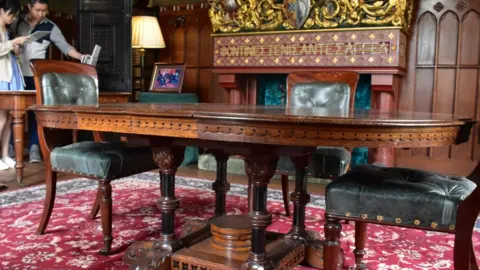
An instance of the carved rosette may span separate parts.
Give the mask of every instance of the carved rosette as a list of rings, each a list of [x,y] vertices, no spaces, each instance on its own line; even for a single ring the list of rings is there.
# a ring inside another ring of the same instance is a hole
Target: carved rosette
[[[155,162],[159,167],[161,172],[167,174],[174,174],[179,166],[180,166],[183,160],[184,156],[184,147],[161,147],[156,146],[152,147],[153,157]]]
[[[248,177],[253,185],[262,186],[267,186],[270,180],[275,173],[278,160],[278,158],[265,156],[266,157],[249,157],[245,158],[245,165],[246,173]]]

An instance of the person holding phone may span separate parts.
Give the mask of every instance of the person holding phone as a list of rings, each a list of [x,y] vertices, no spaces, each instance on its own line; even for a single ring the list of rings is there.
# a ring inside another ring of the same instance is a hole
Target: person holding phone
[[[21,67],[25,82],[25,90],[34,90],[35,86],[33,77],[33,73],[30,66],[30,60],[35,59],[47,59],[47,55],[48,49],[52,43],[61,51],[66,55],[72,58],[82,61],[83,57],[89,57],[80,53],[73,47],[66,40],[58,26],[46,17],[48,10],[48,0],[29,0],[28,6],[29,12],[25,15],[21,15],[18,19],[12,26],[17,35],[22,36],[28,36],[38,31],[49,31],[49,34],[35,41],[27,43],[21,47],[21,52],[20,57]],[[31,163],[40,162],[41,160],[36,122],[34,112],[28,111],[29,131],[29,160]]]

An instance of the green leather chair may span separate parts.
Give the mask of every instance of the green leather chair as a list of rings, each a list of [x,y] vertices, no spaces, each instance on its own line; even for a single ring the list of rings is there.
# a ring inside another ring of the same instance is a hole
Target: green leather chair
[[[347,111],[353,107],[356,88],[359,78],[359,74],[355,72],[299,72],[295,73],[290,73],[287,78],[287,107],[291,108],[300,107],[313,107],[343,110]],[[334,147],[318,146],[316,151],[312,157],[308,170],[309,176],[317,178],[330,179],[334,179],[348,171],[351,158],[351,150],[341,147]],[[281,156],[277,164],[277,173],[281,175],[282,191],[283,198],[286,215],[290,215],[288,196],[289,187],[288,180],[288,175],[295,175],[295,166],[289,157],[285,156]]]
[[[181,103],[199,103],[198,95],[191,93],[170,93],[140,92],[138,103],[158,103],[162,104]],[[199,148],[195,147],[185,147],[184,160],[180,166],[186,166],[192,164],[197,163],[199,158]]]
[[[57,172],[65,173],[88,178],[98,181],[98,188],[97,195],[89,218],[94,219],[100,209],[101,217],[104,247],[99,252],[105,255],[111,253],[112,235],[112,210],[111,181],[123,177],[158,168],[154,162],[150,147],[131,147],[123,142],[84,141],[72,144],[72,131],[68,130],[44,128],[39,125],[39,132],[40,146],[45,160],[46,180],[46,197],[43,212],[37,233],[41,235],[45,232],[54,204],[56,189]],[[84,64],[63,61],[43,60],[32,60],[31,65],[33,70],[37,94],[37,104],[52,105],[72,104],[77,105],[98,105],[98,90],[97,73],[94,67]],[[94,137],[101,138],[100,134]]]

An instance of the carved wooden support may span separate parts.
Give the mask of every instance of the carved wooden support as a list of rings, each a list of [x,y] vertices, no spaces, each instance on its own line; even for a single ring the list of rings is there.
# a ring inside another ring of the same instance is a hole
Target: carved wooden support
[[[267,211],[267,188],[270,180],[276,172],[276,166],[278,161],[278,157],[266,156],[271,151],[265,150],[265,155],[253,155],[245,157],[245,169],[250,182],[253,184],[253,207],[250,211],[249,215],[252,225],[252,244],[250,256],[247,261],[242,265],[242,269],[258,269],[263,267],[265,269],[272,269],[273,265],[272,262],[267,260],[267,254],[265,248],[265,238],[266,228],[271,224],[272,216]]]
[[[307,191],[308,166],[310,163],[312,156],[311,154],[301,156],[291,157],[292,161],[295,165],[296,169],[296,174],[295,185],[296,183],[295,191],[291,193],[290,198],[294,205],[294,211],[293,218],[292,229],[289,235],[292,239],[306,243],[308,235],[305,229],[305,208],[308,202],[310,202],[310,196]]]
[[[159,144],[152,140],[152,145],[153,159],[160,169],[160,186],[161,196],[157,202],[157,206],[162,212],[162,232],[160,242],[166,245],[171,245],[175,241],[174,222],[174,212],[179,206],[179,201],[175,196],[175,174],[178,167],[183,162],[185,147],[181,146],[172,146],[170,142],[166,142],[165,144]]]
[[[323,250],[324,254],[323,259],[324,257],[324,270],[337,270],[339,266],[339,255],[341,250],[340,247],[340,241],[341,225],[338,219],[327,218],[327,220],[324,226],[325,235],[324,248]]]
[[[162,246],[160,242],[156,241],[144,241],[133,243],[127,250],[124,256],[123,261],[124,264],[129,265],[129,269],[170,269],[170,265],[171,249],[168,247]]]
[[[130,265],[128,269],[170,269],[170,261],[171,253],[179,248],[182,244],[176,238],[174,230],[174,215],[175,211],[179,206],[179,201],[175,196],[175,174],[178,167],[183,162],[185,147],[172,145],[171,140],[159,138],[152,138],[150,141],[152,146],[153,158],[156,163],[159,167],[161,196],[157,202],[157,207],[162,211],[162,227],[160,239],[156,241],[143,241],[132,244],[127,250],[123,259],[124,263]]]
[[[215,192],[216,196],[215,207],[215,216],[221,216],[226,214],[225,203],[226,205],[226,194],[230,189],[230,185],[227,181],[227,164],[229,155],[222,152],[214,151],[212,153],[215,157],[217,164],[217,170],[216,181],[212,184],[212,188]]]
[[[380,111],[385,112],[390,112],[396,110],[397,106],[397,99],[400,87],[400,76],[396,75],[379,75],[375,74],[372,75],[371,88],[371,107]],[[387,166],[393,167],[395,163],[395,148],[383,148],[375,148],[370,150],[370,163],[377,162],[382,163]]]
[[[104,248],[100,249],[100,254],[104,255],[108,255],[110,254],[113,237],[112,236],[112,198],[111,196],[112,188],[109,181],[99,181],[99,188],[100,194],[99,201],[101,213],[101,218],[103,234]]]
[[[24,137],[24,120],[26,112],[22,110],[11,110],[10,113],[12,117],[14,142],[14,146],[16,161],[15,169],[16,169],[17,182],[23,186],[23,172],[24,164],[23,159]]]

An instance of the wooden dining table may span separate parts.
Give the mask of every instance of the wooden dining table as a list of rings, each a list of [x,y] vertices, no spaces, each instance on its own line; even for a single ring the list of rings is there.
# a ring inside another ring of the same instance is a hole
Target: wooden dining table
[[[24,90],[22,91],[0,91],[0,110],[8,110],[12,116],[13,128],[14,146],[16,163],[15,167],[16,171],[17,181],[19,184],[23,184],[23,175],[24,163],[23,158],[25,122],[25,116],[28,108],[36,103],[36,90]],[[100,92],[99,97],[99,103],[127,103],[131,94],[124,92]]]
[[[56,129],[55,137],[48,138],[48,143],[54,145],[61,132],[73,129],[132,134],[147,136],[150,140],[154,159],[160,169],[161,195],[156,204],[161,211],[162,225],[160,238],[155,241],[142,241],[132,244],[125,253],[124,261],[134,269],[169,269],[171,262],[173,267],[195,266],[199,269],[260,269],[275,269],[295,265],[303,261],[307,249],[312,247],[305,225],[305,208],[310,199],[307,188],[306,169],[317,146],[368,147],[385,147],[402,148],[450,146],[468,141],[474,121],[468,117],[414,112],[383,112],[372,110],[345,110],[314,108],[294,108],[216,104],[101,104],[97,106],[33,106],[40,127]],[[233,256],[210,246],[211,230],[210,225],[178,239],[174,231],[175,210],[179,207],[179,201],[175,196],[175,172],[182,161],[185,146],[195,146],[210,149],[217,159],[217,178],[211,187],[216,192],[215,217],[208,222],[217,226],[225,225],[217,219],[225,216],[225,197],[230,187],[226,178],[226,164],[229,155],[242,155],[245,160],[246,173],[253,186],[253,206],[248,215],[251,227],[251,245],[248,253]],[[294,216],[291,231],[272,240],[265,229],[272,223],[272,215],[267,212],[267,188],[270,180],[274,174],[279,156],[290,156],[297,169],[296,187],[290,198],[294,205]],[[333,244],[325,240],[324,245]]]

